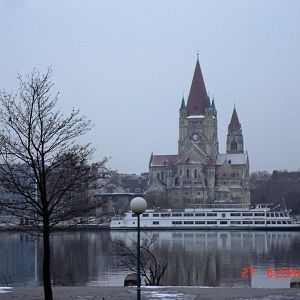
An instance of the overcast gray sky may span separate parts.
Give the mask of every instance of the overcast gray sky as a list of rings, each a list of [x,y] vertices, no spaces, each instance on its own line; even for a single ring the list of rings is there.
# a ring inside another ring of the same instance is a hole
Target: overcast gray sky
[[[0,0],[0,88],[10,91],[17,88],[17,73],[26,74],[37,68],[43,72],[51,65],[53,70],[54,91],[60,91],[60,107],[64,113],[71,112],[73,107],[77,107],[96,124],[94,129],[84,138],[84,142],[91,141],[97,149],[95,161],[110,155],[109,166],[122,172],[137,173],[147,171],[150,154],[176,154],[178,135],[178,111],[183,93],[188,98],[198,50],[200,63],[207,89],[214,96],[218,113],[218,128],[220,151],[225,151],[227,127],[235,104],[243,130],[245,146],[249,153],[251,171],[280,169],[297,170],[300,166],[300,1],[295,0],[269,1],[256,0],[242,1],[160,1],[121,1],[53,0],[49,1],[35,0]]]

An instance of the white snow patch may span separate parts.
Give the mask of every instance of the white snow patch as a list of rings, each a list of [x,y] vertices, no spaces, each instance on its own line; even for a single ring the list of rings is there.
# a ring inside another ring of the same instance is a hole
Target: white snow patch
[[[12,288],[10,287],[0,287],[0,293],[5,293],[13,291],[12,290]]]
[[[157,300],[164,299],[169,300],[173,299],[182,300],[192,300],[196,298],[194,296],[181,293],[179,293],[173,292],[175,293],[165,292],[161,291],[161,292],[150,291],[148,292],[144,292],[143,294],[148,298],[152,300]]]
[[[203,115],[191,115],[186,118],[188,119],[201,118],[202,119],[206,117]]]

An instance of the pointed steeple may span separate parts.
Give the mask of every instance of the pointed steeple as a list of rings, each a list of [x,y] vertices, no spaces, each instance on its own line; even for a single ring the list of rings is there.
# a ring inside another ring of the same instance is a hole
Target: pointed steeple
[[[193,115],[204,115],[205,113],[205,109],[208,105],[209,101],[205,85],[200,66],[198,58],[197,59],[197,60],[193,78],[189,95],[187,103],[187,114],[188,116]]]
[[[244,146],[242,130],[235,107],[234,108],[229,126],[228,125],[228,130],[226,146],[226,152],[227,154],[240,153],[244,153]]]
[[[239,120],[235,107],[234,108],[231,119],[230,123],[228,127],[228,128],[232,130],[236,130],[241,129],[241,125],[239,121]]]
[[[184,97],[183,95],[181,105],[180,109],[186,108],[185,107],[185,102]]]
[[[213,97],[211,107],[215,110],[216,110],[214,98]]]

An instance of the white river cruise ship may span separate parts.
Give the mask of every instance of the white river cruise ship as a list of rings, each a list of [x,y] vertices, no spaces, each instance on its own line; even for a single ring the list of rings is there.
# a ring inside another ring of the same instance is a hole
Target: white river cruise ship
[[[253,207],[248,205],[233,205],[213,204],[211,205],[204,205],[198,208],[189,208],[181,210],[165,209],[149,209],[140,215],[140,226],[142,230],[178,230],[185,229],[189,230],[214,229],[222,229],[233,230],[237,229],[248,230],[300,230],[300,223],[290,215],[290,211],[284,210],[279,211],[271,208],[268,204],[260,204]],[[110,229],[121,230],[136,229],[137,225],[137,217],[133,212],[129,211],[122,217],[116,217],[111,220]]]

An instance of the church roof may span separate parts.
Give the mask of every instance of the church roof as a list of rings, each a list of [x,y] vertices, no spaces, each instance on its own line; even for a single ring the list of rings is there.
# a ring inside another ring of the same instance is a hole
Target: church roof
[[[153,155],[151,156],[150,165],[151,167],[158,166],[167,166],[169,164],[170,166],[170,162],[169,161],[173,162],[177,157],[177,155]]]
[[[196,115],[204,115],[205,113],[205,108],[209,107],[210,105],[210,101],[208,97],[205,85],[200,66],[198,58],[197,60],[193,78],[189,95],[187,103],[187,116]]]
[[[241,124],[240,124],[239,120],[235,107],[234,108],[231,119],[229,126],[229,129],[236,130],[240,129],[241,128]]]
[[[216,165],[223,165],[226,160],[232,164],[233,165],[239,165],[246,164],[247,160],[247,153],[238,153],[234,154],[218,154],[217,156]]]

